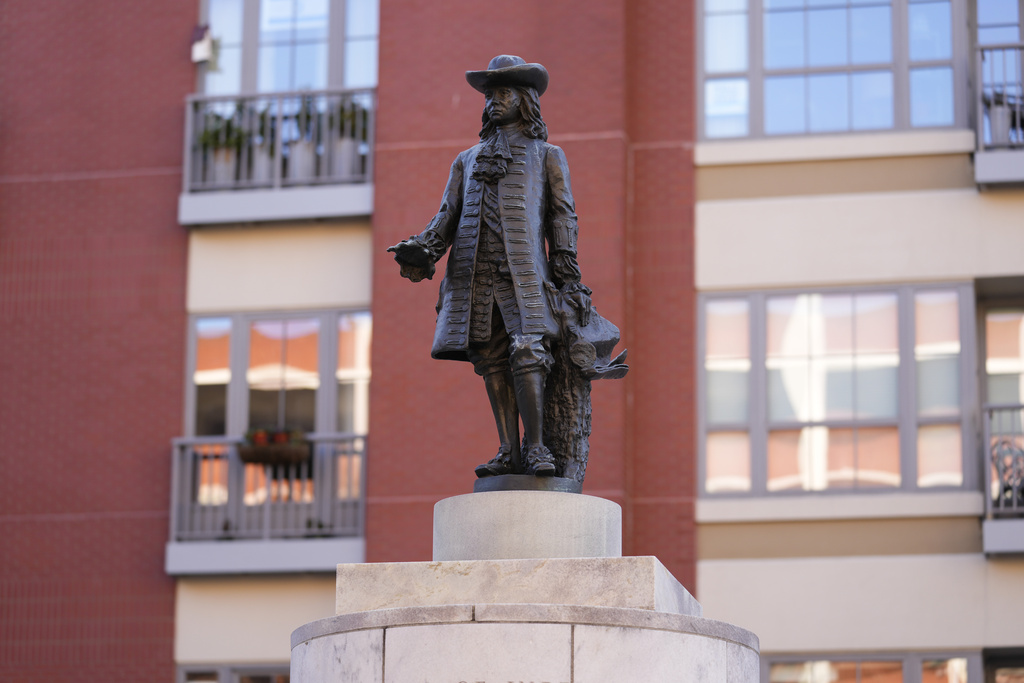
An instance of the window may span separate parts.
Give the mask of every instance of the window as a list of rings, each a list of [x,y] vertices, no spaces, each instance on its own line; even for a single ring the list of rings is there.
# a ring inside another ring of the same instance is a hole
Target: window
[[[373,88],[377,80],[378,0],[207,0],[207,17],[215,43],[215,58],[204,68],[201,80],[203,91],[209,95],[325,89],[329,87],[356,88]]]
[[[967,124],[962,101],[953,94],[965,88],[964,64],[954,58],[954,46],[963,44],[966,23],[962,0],[701,0],[700,6],[702,79],[698,95],[703,113],[701,136],[706,139],[938,127]]]
[[[767,670],[767,682],[772,683],[979,683],[981,677],[981,661],[978,655],[953,655],[908,653],[904,655],[842,655],[832,658],[763,657],[763,665]]]
[[[701,308],[702,371],[700,377],[702,400],[702,493],[759,494],[835,490],[905,490],[964,486],[970,470],[964,463],[972,408],[969,365],[973,306],[970,286],[951,286],[706,295]]]
[[[222,666],[214,667],[183,667],[179,669],[177,679],[178,683],[289,683],[290,678],[289,667],[285,665],[276,667],[271,666],[241,667]]]
[[[1022,41],[1021,28],[1021,12],[1020,0],[977,0],[977,15],[978,45],[993,45],[1018,43]]]
[[[369,396],[371,319],[369,312],[322,312],[280,314],[244,314],[194,317],[190,341],[192,354],[187,436],[240,436],[250,429],[289,430],[367,434]]]

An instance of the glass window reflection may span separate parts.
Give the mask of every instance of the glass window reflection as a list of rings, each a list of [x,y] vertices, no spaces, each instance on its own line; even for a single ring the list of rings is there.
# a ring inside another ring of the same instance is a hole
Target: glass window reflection
[[[806,103],[805,84],[806,80],[804,76],[766,77],[764,86],[765,100],[765,118],[764,123],[765,133],[769,135],[797,133],[806,131]]]
[[[884,64],[892,61],[892,37],[891,18],[892,10],[889,5],[879,6],[853,7],[850,11],[851,38],[850,43],[850,62],[855,65],[868,64]]]
[[[852,109],[852,123],[855,130],[885,129],[893,126],[894,113],[893,108],[893,77],[891,71],[855,73],[851,76]]]
[[[318,360],[319,321],[315,319],[257,320],[250,325],[250,353],[247,375],[249,390],[249,429],[286,429],[310,432],[315,431],[315,396],[320,384]]]
[[[706,440],[706,451],[707,455],[706,466],[705,489],[708,493],[749,491],[751,486],[750,469],[750,446],[748,433],[739,431],[708,433]]]
[[[953,75],[951,67],[941,67],[937,68],[915,69],[910,72],[910,103],[911,125],[915,127],[942,126],[949,126],[954,124],[953,103]]]
[[[951,28],[951,15],[950,2],[911,3],[908,9],[909,31],[909,56],[912,61],[947,59],[951,56],[952,47]]]
[[[231,378],[230,365],[231,320],[227,318],[204,318],[196,321],[196,355],[193,379],[196,389],[195,426],[194,431],[196,436],[222,435],[226,434],[226,422],[227,388]]]
[[[808,76],[808,127],[811,132],[831,132],[849,130],[849,120],[848,77],[845,73]]]
[[[848,34],[848,18],[846,8],[814,10],[807,12],[807,33],[808,65],[813,66],[832,66],[846,64],[848,60],[848,46],[847,42]]]
[[[705,136],[711,138],[720,138],[746,136],[748,132],[748,120],[749,104],[748,81],[743,78],[709,80],[705,82],[704,97],[705,121]]]
[[[776,12],[765,13],[764,20],[764,64],[766,69],[777,69],[801,67],[805,65],[805,13],[801,11],[792,11]]]
[[[1024,403],[1024,309],[994,309],[986,312],[985,317],[986,351],[985,360],[988,402],[995,404],[1015,404]]]

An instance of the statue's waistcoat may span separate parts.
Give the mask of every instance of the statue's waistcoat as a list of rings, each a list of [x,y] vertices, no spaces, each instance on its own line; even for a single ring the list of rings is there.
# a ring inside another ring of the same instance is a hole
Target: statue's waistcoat
[[[508,163],[507,174],[498,180],[497,197],[504,248],[520,314],[523,332],[551,337],[558,335],[558,325],[551,310],[544,284],[551,281],[545,239],[551,240],[554,223],[570,221],[575,230],[575,218],[569,197],[568,216],[549,211],[550,175],[546,170],[546,155],[554,148],[541,141],[517,136],[508,143],[513,159]],[[482,182],[471,177],[479,145],[462,153],[453,168],[448,190],[457,191],[452,186],[457,171],[461,172],[461,213],[453,212],[450,216],[457,224],[453,226],[434,225],[442,236],[452,239],[446,274],[441,286],[432,357],[466,360],[465,351],[469,343],[471,307],[473,296],[474,272],[480,240],[483,190]],[[453,235],[445,235],[446,229],[454,229]],[[555,183],[565,184],[566,180],[554,179]]]

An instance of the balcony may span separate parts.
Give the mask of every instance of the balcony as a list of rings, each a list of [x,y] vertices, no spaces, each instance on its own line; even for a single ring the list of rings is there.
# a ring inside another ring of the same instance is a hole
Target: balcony
[[[1024,88],[1022,82],[1024,43],[978,47],[976,81],[979,85],[979,96],[976,104],[977,144],[975,155],[975,175],[978,185],[993,186],[1024,183]]]
[[[173,450],[170,542],[167,549],[166,569],[171,575],[332,571],[338,563],[363,561],[363,519],[366,437],[354,435],[310,435],[310,456],[305,462],[288,465],[245,464],[239,456],[240,441],[226,438],[186,438],[174,440]]]
[[[983,524],[984,547],[986,554],[1024,553],[1024,405],[992,405],[986,407],[985,439],[988,449],[988,464],[985,468],[987,499],[986,519]]]
[[[373,198],[373,147],[376,105],[375,89],[306,91],[250,96],[190,96],[187,101],[184,159],[184,188],[179,203],[179,223],[186,225],[292,220],[371,215]]]

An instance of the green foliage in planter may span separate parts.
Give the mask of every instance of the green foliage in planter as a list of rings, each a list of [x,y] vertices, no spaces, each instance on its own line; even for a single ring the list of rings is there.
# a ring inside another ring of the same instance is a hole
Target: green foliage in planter
[[[199,144],[205,150],[233,149],[237,152],[241,149],[245,141],[245,133],[240,123],[241,113],[243,108],[240,102],[236,106],[235,112],[230,115],[224,115],[208,109],[203,116],[204,127],[198,137]]]

